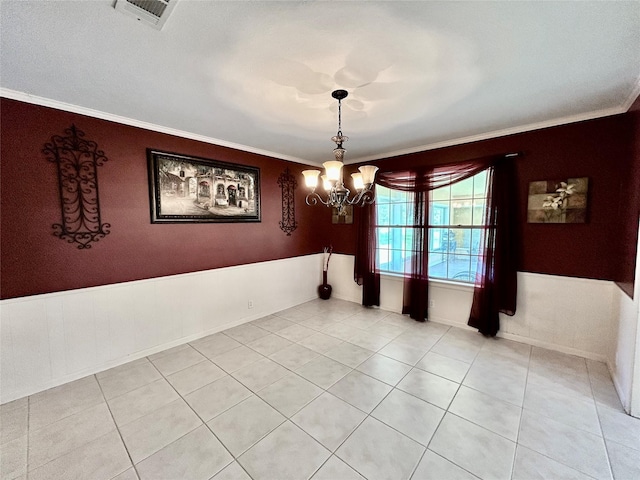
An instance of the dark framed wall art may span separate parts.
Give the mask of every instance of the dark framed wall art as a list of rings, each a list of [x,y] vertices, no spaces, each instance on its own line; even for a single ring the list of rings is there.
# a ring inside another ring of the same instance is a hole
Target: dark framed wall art
[[[337,208],[332,207],[332,224],[353,224],[353,205],[346,205],[342,214],[339,213]]]
[[[260,199],[260,172],[259,168],[164,152],[148,149],[149,179],[151,214],[151,223],[195,223],[218,222],[261,222]]]
[[[564,180],[548,180],[529,182],[529,188],[527,218],[528,223],[587,223],[587,200],[589,181],[588,177],[577,177]]]

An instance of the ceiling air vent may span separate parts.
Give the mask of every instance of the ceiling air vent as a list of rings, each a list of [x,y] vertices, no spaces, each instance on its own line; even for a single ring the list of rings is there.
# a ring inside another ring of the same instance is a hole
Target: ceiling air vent
[[[162,28],[176,4],[177,0],[116,0],[115,9],[130,16],[133,16],[141,22],[145,23],[159,30]]]

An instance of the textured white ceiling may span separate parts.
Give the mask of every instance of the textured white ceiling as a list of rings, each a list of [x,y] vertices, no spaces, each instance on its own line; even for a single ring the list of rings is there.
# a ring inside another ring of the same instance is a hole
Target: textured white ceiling
[[[350,92],[343,104],[343,133],[349,136],[347,161],[380,157],[473,139],[624,111],[637,95],[640,72],[640,2],[310,2],[234,2],[179,0],[164,29],[159,32],[114,10],[112,0],[72,1],[1,1],[1,94],[55,105],[60,101],[73,110],[102,112],[98,114],[133,124],[144,123],[199,138],[308,163],[319,163],[330,158],[337,124],[336,105],[329,92],[340,87]]]

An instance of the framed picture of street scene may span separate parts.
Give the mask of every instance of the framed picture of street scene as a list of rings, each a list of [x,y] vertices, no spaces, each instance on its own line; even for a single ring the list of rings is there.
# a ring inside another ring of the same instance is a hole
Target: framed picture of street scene
[[[148,148],[148,159],[151,217],[151,223],[193,223],[216,222],[261,222],[260,201],[260,172],[259,168],[221,162],[213,160],[157,151]]]

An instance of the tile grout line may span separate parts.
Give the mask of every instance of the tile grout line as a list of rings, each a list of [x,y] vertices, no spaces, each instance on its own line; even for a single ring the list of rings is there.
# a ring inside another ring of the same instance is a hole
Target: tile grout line
[[[267,402],[263,398],[258,395],[258,392],[263,390],[281,380],[281,378],[263,387],[256,391],[253,390],[248,386],[242,383],[242,381],[233,376],[233,373],[241,369],[238,369],[233,372],[227,372],[218,365],[212,360],[205,356],[209,360],[223,370],[227,375],[231,377],[242,385],[254,395],[262,401],[264,402],[276,411],[283,416],[284,420],[273,429],[269,432],[258,439],[248,448],[244,451],[237,457],[231,452],[230,452],[226,446],[211,429],[207,422],[204,421],[200,416],[191,406],[181,394],[176,390],[176,392],[187,404],[198,417],[211,432],[220,442],[229,453],[236,463],[250,476],[246,471],[242,465],[238,460],[238,458],[247,452],[251,448],[261,441],[278,428],[288,421],[304,432],[308,435],[317,443],[326,449],[326,447],[319,442],[311,435],[307,432],[300,426],[291,420],[291,416],[292,417],[311,403],[320,396],[322,395],[322,393],[318,395],[312,399],[299,409],[290,416],[285,415]],[[269,358],[256,351],[259,354],[263,356],[263,359],[267,359],[272,361],[280,366],[285,369],[289,371],[289,374],[293,374],[314,385],[323,390],[323,393],[331,393],[319,386],[314,384],[308,380],[286,366],[281,364],[276,361]],[[219,417],[233,408],[239,405],[251,397],[248,397],[231,406],[223,411],[219,413],[209,421]],[[246,343],[243,343],[236,339],[233,339],[239,342],[242,346],[246,346],[251,349]],[[175,389],[161,372],[159,372],[171,386]],[[258,361],[251,363],[245,366],[250,366]],[[331,453],[327,460],[334,454],[328,449]],[[292,345],[298,345],[298,342],[293,342]],[[352,367],[346,365],[354,371],[356,370]],[[228,467],[227,464],[223,469]],[[190,345],[193,349],[195,347]],[[317,471],[313,472],[314,475]],[[321,353],[319,356],[323,356]],[[217,474],[220,472],[216,472],[216,476]],[[215,381],[208,384],[214,383]],[[328,356],[324,358],[329,358]],[[300,366],[301,368],[304,364]],[[157,369],[157,367],[153,366]],[[199,388],[205,388],[204,387]],[[222,333],[224,332],[219,332]],[[233,337],[228,337],[231,338]],[[285,337],[280,337],[283,338]],[[315,352],[318,353],[320,352]],[[311,362],[306,362],[309,363]],[[192,393],[194,392],[189,392]]]
[[[438,426],[434,429],[434,433],[431,438],[428,444],[424,453],[423,454],[423,458],[426,451],[430,451],[444,459],[459,468],[465,471],[474,476],[477,476],[462,466],[445,457],[444,457],[436,452],[428,449],[436,433],[440,427],[447,413],[472,424],[486,431],[499,436],[515,444],[516,450],[518,445],[517,441],[514,442],[512,439],[508,438],[501,434],[493,431],[468,419],[454,413],[449,410],[458,393],[459,393],[463,385],[464,380],[473,366],[475,362],[484,348],[486,344],[486,339],[482,346],[478,350],[475,355],[473,361],[470,363],[466,373],[459,383],[455,382],[459,384],[455,394],[452,397],[450,402],[445,410],[445,413],[438,424]],[[420,361],[430,352],[431,352],[434,347],[446,336],[446,332],[431,348],[422,358]],[[479,391],[467,386],[465,387],[474,390],[489,396],[495,398],[494,396]],[[512,462],[510,476],[511,477],[513,473],[513,460]],[[454,359],[448,355],[440,354],[450,359]],[[419,465],[419,462],[416,466],[412,475],[415,474],[415,471]],[[421,397],[415,397],[421,400],[427,401],[419,398]],[[517,407],[522,410],[522,407],[518,406]],[[514,461],[515,459],[515,449],[514,451]],[[408,392],[404,392],[411,395],[413,395]],[[527,376],[528,374],[528,366],[527,368]],[[426,373],[431,373],[430,371]],[[432,373],[434,375],[438,375],[433,373]],[[511,404],[510,402],[505,402]],[[413,367],[416,368],[420,367]],[[440,377],[443,378],[447,377]]]
[[[213,474],[212,478],[219,474],[222,471],[235,461],[244,469],[239,463],[223,442],[221,440],[211,429],[207,423],[195,410],[173,385],[157,367],[151,360],[149,361],[167,383],[176,393],[178,396],[196,416],[202,423],[202,424],[177,438],[168,444],[164,446],[159,450],[153,453],[141,461],[141,462],[149,458],[168,446],[172,444],[185,437],[196,430],[202,426],[206,427],[208,431],[209,431],[229,454],[233,460],[227,464],[226,464],[219,470]],[[224,370],[220,369],[223,371],[229,376],[231,375]],[[188,346],[195,349],[194,347],[187,343]],[[208,384],[214,383],[215,381]],[[228,408],[225,412],[229,410]],[[223,413],[222,411],[219,415]]]
[[[312,399],[299,409],[290,416],[283,415],[285,419],[285,421],[272,430],[257,441],[243,453],[243,454],[255,445],[261,441],[267,436],[272,433],[275,429],[279,428],[280,426],[288,421],[292,423],[295,427],[300,429],[302,431],[323,448],[330,452],[330,454],[328,458],[313,472],[312,472],[311,476],[315,475],[322,467],[325,463],[327,463],[332,456],[336,456],[339,460],[339,458],[335,453],[340,447],[355,431],[370,415],[365,412],[365,416],[361,422],[356,425],[356,426],[346,438],[340,444],[336,449],[332,451],[330,450],[322,444],[314,437],[302,427],[293,421],[292,418],[294,416],[309,405],[310,404],[324,393],[327,393],[335,397],[332,393],[320,386],[316,385],[316,386],[320,388],[323,392]],[[350,365],[346,365],[330,357],[326,356],[323,353],[317,352],[316,353],[320,354],[317,356],[327,358],[331,360],[346,366],[352,370],[348,373],[332,384],[329,388],[330,388],[337,383],[343,378],[355,371],[357,367],[351,367]],[[306,381],[311,383],[311,384],[315,385],[307,379],[303,377],[296,372],[291,370],[287,367],[274,360],[270,359],[268,356],[264,358],[268,358],[284,368],[288,370],[292,373]],[[374,408],[375,409],[388,395],[392,390],[393,392],[393,385],[391,389],[387,394],[386,394]],[[246,388],[259,398],[264,401],[258,394],[259,393],[255,392],[245,385]],[[274,382],[258,390],[259,391],[263,390],[269,386],[274,384],[275,383],[280,380],[276,380],[276,382]],[[360,474],[354,467],[350,465],[345,463],[347,465],[352,469]],[[347,402],[344,402],[349,405],[350,405],[358,410],[363,411],[353,405],[352,405]],[[304,338],[296,342],[292,343],[295,345],[301,345],[297,342],[304,340]],[[357,365],[359,366],[367,360],[373,356],[372,354],[370,357],[363,361],[359,364]],[[309,363],[319,357],[315,357],[314,359],[307,363]],[[306,363],[305,364],[301,365],[300,366],[301,369]],[[363,372],[358,372],[365,375],[367,375]],[[337,397],[336,398],[342,401],[345,401]],[[341,341],[346,342],[345,340],[340,339]],[[381,380],[379,380],[374,378],[374,380],[379,381]],[[377,352],[373,352],[374,356]],[[272,409],[274,407],[270,405]],[[372,379],[373,377],[368,376]],[[320,332],[315,332],[318,333],[322,333]],[[282,337],[280,338],[284,338],[286,337]],[[282,412],[278,412],[280,413],[282,414]],[[315,350],[311,350],[314,351],[315,353]],[[240,380],[235,379],[238,381]],[[389,384],[384,383],[387,385]],[[276,411],[278,411],[277,408]],[[408,371],[407,374],[409,373]]]
[[[368,417],[372,417],[375,420],[380,422],[386,426],[390,428],[399,434],[420,445],[424,447],[425,449],[421,457],[422,458],[428,449],[428,445],[426,446],[415,440],[409,437],[405,434],[396,429],[396,428],[373,416],[372,415],[373,411],[396,389],[419,400],[429,404],[444,411],[445,414],[448,412],[448,409],[460,388],[462,382],[458,383],[458,388],[453,396],[446,409],[443,409],[437,405],[434,404],[414,395],[399,388],[397,386],[406,376],[410,374],[412,370],[417,368],[418,370],[423,371],[418,367],[416,366],[431,350],[446,334],[450,330],[450,326],[441,336],[435,344],[428,350],[422,355],[415,365],[408,364],[406,363],[390,357],[385,357],[402,364],[410,367],[410,368],[395,385],[391,385],[387,383],[369,375],[365,372],[358,371],[358,367],[364,363],[373,356],[373,355],[359,364],[356,368],[346,365],[350,368],[352,368],[352,370],[349,374],[345,375],[345,377],[354,371],[356,371],[382,383],[391,387],[391,389],[376,405],[371,411],[370,413],[363,411],[358,407],[338,397],[335,397],[344,402],[359,410],[366,415],[365,417],[351,432],[332,453],[333,456],[335,453],[351,436],[357,429]],[[419,465],[420,461],[414,466],[411,476],[415,473],[415,471]],[[440,377],[439,375],[428,372],[424,372],[442,378],[448,381],[452,381],[444,377]],[[437,429],[444,418],[444,414],[438,425],[434,431],[434,435]],[[384,356],[383,354],[379,353],[380,348],[378,351],[374,351],[374,355],[378,354]],[[402,334],[400,334],[393,338],[389,343],[395,339]],[[476,354],[476,358],[480,353],[481,347]],[[328,391],[328,388],[325,392],[335,396],[335,395]],[[486,428],[476,424],[477,426],[486,430]],[[339,382],[341,380],[337,380],[332,386]],[[461,468],[460,466],[452,462],[451,463]],[[345,342],[350,343],[348,340],[344,340]],[[448,358],[452,358],[450,357],[444,355]],[[306,430],[305,433],[309,433]],[[408,329],[405,329],[405,333],[406,331]],[[457,383],[456,381],[452,383]],[[328,358],[332,359],[329,356]],[[507,439],[511,441],[513,440]],[[361,474],[363,473],[357,472]],[[353,468],[352,466],[349,467]],[[474,359],[475,361],[475,356]],[[469,422],[472,423],[474,422]],[[496,432],[491,432],[494,433]],[[502,437],[505,438],[507,437]],[[336,457],[339,458],[341,457]],[[446,460],[449,461],[451,460]]]
[[[27,399],[27,439],[26,446],[27,450],[26,455],[25,476],[27,480],[29,479],[30,475],[29,463],[30,461],[30,447],[31,427],[30,422],[31,418],[31,395]]]
[[[322,390],[323,392],[313,398],[308,402],[289,416],[285,415],[267,402],[258,395],[258,392],[263,390],[276,383],[282,379],[279,379],[263,387],[256,392],[252,390],[249,386],[242,384],[250,391],[254,395],[266,403],[272,408],[283,416],[285,420],[279,424],[279,425],[263,436],[255,442],[247,449],[239,456],[241,456],[269,435],[278,428],[287,422],[287,421],[303,432],[319,445],[326,450],[330,452],[330,454],[325,461],[314,470],[309,477],[310,478],[314,476],[331,458],[331,457],[335,455],[335,451],[330,450],[321,443],[312,435],[307,432],[304,428],[293,421],[292,418],[294,416],[305,408],[318,398],[325,393],[332,394],[328,390],[320,386],[315,384],[309,380],[300,375],[295,371],[284,365],[274,360],[267,356],[263,356],[289,371],[289,374],[293,374],[307,382],[311,383]],[[312,349],[308,349],[318,354],[318,356],[306,363],[299,366],[298,368],[302,368],[305,365],[315,360],[316,358],[321,357],[327,358],[343,365],[342,363],[336,360],[326,356],[322,353],[316,351]],[[345,375],[340,379],[333,383],[329,388],[346,376],[356,370],[349,365],[344,365],[350,368],[351,368],[351,372],[350,372]],[[291,344],[293,345],[299,345],[303,347],[308,348],[298,342],[305,340],[303,338]],[[274,334],[289,341],[293,341],[285,337],[281,337],[275,332],[271,332],[269,333]],[[352,432],[356,430],[366,418],[366,416],[354,429]],[[272,353],[274,354],[292,345],[290,345],[289,346]],[[311,336],[317,333],[322,333],[318,331],[314,331],[316,332],[309,336]],[[234,377],[233,377],[236,381],[242,382]],[[349,467],[356,471],[353,467],[349,465]],[[240,462],[236,462],[241,466]],[[338,446],[335,450],[336,450],[340,447]],[[355,405],[354,408],[358,408]],[[311,327],[306,327],[309,328]],[[311,329],[314,330],[316,329]],[[256,352],[259,353],[261,352]],[[361,362],[362,363],[365,361]],[[347,403],[349,402],[344,402]],[[218,417],[213,417],[216,418]]]
[[[208,428],[205,421],[200,417],[186,400],[175,388],[167,378],[158,368],[154,363],[149,357],[143,357],[146,358],[149,364],[157,371],[161,378],[154,380],[153,381],[138,387],[128,392],[126,392],[111,399],[112,400],[126,394],[144,387],[150,384],[160,380],[164,380],[176,393],[178,395],[179,399],[183,401],[200,420]],[[108,402],[105,396],[105,402],[106,402],[115,425],[118,432],[129,457],[131,461],[133,467],[138,475],[136,465],[133,461],[128,449],[117,424],[115,421]],[[185,367],[185,368],[171,373],[177,373],[200,363],[202,363],[205,361],[211,361],[210,359],[199,352],[197,352],[204,356],[204,360],[196,364]],[[180,439],[184,437],[195,430],[200,427],[196,427],[195,429],[191,430],[168,444],[169,445]],[[187,343],[180,345],[180,346],[184,345],[187,346],[180,350],[180,351],[187,348],[192,348],[197,351],[197,349],[191,345],[187,341]],[[165,445],[159,450],[151,454],[138,462],[139,463],[155,454],[159,451],[166,447],[168,445]],[[167,405],[163,405],[148,413],[139,418],[152,414],[161,408],[162,408]],[[104,392],[102,391],[102,387],[99,382],[97,383],[100,385],[101,391],[104,398]],[[130,422],[126,423],[128,424],[139,419],[135,419]],[[209,384],[205,385],[205,386],[209,385],[215,382],[210,382]],[[163,355],[163,356],[157,358],[162,358],[166,356],[167,355]],[[223,469],[227,467],[229,465],[225,465]],[[229,375],[226,371],[225,374]],[[180,352],[176,352],[174,353],[178,353]],[[223,446],[222,442],[220,442]],[[220,472],[216,472],[216,474],[218,473]],[[225,370],[220,369],[223,371]],[[204,387],[199,387],[202,388]],[[192,393],[194,392],[189,392]],[[174,402],[169,402],[172,403]]]
[[[533,352],[533,348],[529,346],[529,353],[527,361],[527,372],[525,380],[525,389],[524,389],[522,405],[520,408],[520,418],[518,424],[518,428],[516,436],[516,447],[514,453],[514,457],[512,462],[510,479],[514,477],[516,462],[518,451],[520,444],[520,435],[522,426],[522,422],[524,414],[524,409],[525,399],[529,383],[529,376],[531,364],[531,359]]]
[[[419,445],[424,446],[424,450],[420,456],[416,464],[414,465],[408,478],[411,479],[415,473],[425,455],[428,450],[428,446],[431,442],[432,439],[440,425],[446,414],[447,410],[448,409],[444,409],[444,413],[441,418],[433,432],[429,441],[427,445],[423,445],[423,444],[409,437],[383,421],[373,417],[375,419],[386,425],[401,434],[414,441]],[[389,396],[406,377],[410,374],[413,369],[418,367],[413,366],[392,388],[392,389],[389,393],[385,398]],[[403,392],[425,402],[436,407],[441,408],[431,403],[425,401],[427,400],[422,399],[400,389],[398,390]],[[429,352],[433,346],[420,358],[416,364],[420,362]],[[372,414],[375,410],[375,407],[372,411]],[[382,403],[381,401],[376,408]]]
[[[26,478],[30,476],[30,471],[34,471],[51,463],[61,457],[70,453],[81,446],[75,448],[71,450],[60,453],[57,457],[52,458],[32,469],[29,468],[30,462],[31,428],[31,417],[32,395],[25,397],[27,400],[27,461],[26,469],[27,467]],[[73,413],[66,414],[58,419],[41,426],[33,432],[36,432],[52,426],[59,422],[64,421],[76,415],[82,414],[88,410],[99,406],[100,402],[95,404],[86,404],[79,410]],[[98,383],[94,375],[90,375],[74,381],[75,382],[87,379],[91,377]],[[103,435],[87,442],[85,444],[102,437]],[[43,399],[36,403],[46,402],[47,400]],[[69,384],[64,384],[53,388],[62,387]],[[104,401],[104,395],[102,395],[103,399]]]
[[[141,461],[145,460],[149,458],[168,446],[183,438],[194,431],[204,425],[229,454],[233,460],[228,464],[227,464],[213,475],[214,477],[220,473],[223,470],[233,463],[236,462],[247,474],[251,479],[251,477],[241,464],[237,461],[237,457],[235,457],[231,451],[229,451],[225,444],[221,440],[211,429],[205,420],[199,415],[182,395],[177,390],[171,383],[167,378],[157,367],[153,362],[154,361],[149,360],[149,361],[171,388],[175,391],[179,398],[179,399],[183,401],[202,423],[201,425],[179,437],[168,444],[164,446],[159,450],[146,457]],[[228,411],[232,408],[238,405],[248,399],[248,397],[221,412],[210,420],[209,421],[214,419]],[[210,359],[203,354],[206,360],[211,362],[219,368],[227,375],[224,376],[233,376],[229,373],[220,367],[216,364]],[[220,378],[201,387],[200,387],[192,392],[189,392],[189,394],[193,393],[198,390],[212,384],[212,383],[225,377]],[[184,345],[186,345],[187,345],[197,351],[196,347],[194,347],[188,343]],[[195,365],[190,366],[185,368],[186,369],[179,370],[180,372]],[[148,413],[150,414],[158,410],[158,409]],[[245,386],[248,390],[255,394],[254,392],[249,389]],[[233,379],[238,381],[234,376]],[[135,469],[135,464],[132,463]],[[216,333],[222,333],[221,331]],[[202,363],[201,361],[197,363]],[[263,436],[260,440],[264,438]],[[172,373],[178,373],[174,372]],[[286,416],[285,419],[286,422]],[[126,443],[125,446],[126,449]],[[137,468],[136,471],[137,474]]]
[[[453,396],[446,409],[444,414],[438,423],[438,424],[434,430],[434,432],[429,441],[422,456],[420,461],[412,473],[412,477],[423,459],[427,451],[432,452],[445,460],[450,463],[474,476],[477,476],[465,468],[461,466],[449,459],[441,455],[434,451],[429,449],[429,445],[430,446],[434,438],[444,419],[449,412],[451,415],[458,416],[453,413],[448,411],[455,398],[462,387],[463,386],[463,382],[474,363],[480,351],[483,347],[481,347],[471,363],[470,363],[466,373],[459,383],[456,392]],[[446,334],[446,333],[450,331],[451,327],[442,335],[441,340]],[[440,338],[429,351],[439,343]],[[475,425],[475,423],[465,419],[463,419]],[[444,355],[448,358],[452,358],[450,357]],[[481,425],[476,425],[479,427]]]
[[[390,385],[374,377],[372,377],[364,372],[360,372],[356,367],[351,370],[353,371],[357,371],[366,375],[375,380],[380,381],[386,385],[391,386],[391,390],[377,403],[369,413],[363,411],[356,406],[348,402],[337,397],[335,397],[339,399],[359,410],[364,413],[365,413],[365,417],[336,448],[332,454],[341,460],[344,461],[337,456],[335,452],[345,443],[366,420],[370,417],[386,426],[402,436],[414,442],[418,445],[422,446],[424,450],[418,461],[414,466],[409,477],[410,479],[414,474],[426,452],[428,449],[428,445],[426,446],[415,440],[402,432],[401,432],[394,427],[375,417],[371,415],[381,403],[396,389],[417,399],[444,411],[444,413],[438,425],[434,431],[434,435],[448,411],[448,409],[456,395],[458,391],[461,386],[461,383],[458,384],[458,388],[453,396],[446,409],[442,409],[442,408],[417,396],[405,391],[398,388],[397,387],[407,375],[409,375],[414,368],[418,368],[418,370],[423,371],[415,366],[423,359],[440,340],[450,329],[449,327],[444,334],[443,333],[440,339],[428,350],[422,355],[415,365],[411,365],[397,360],[390,357],[386,357],[403,364],[411,367],[402,377],[395,385]],[[364,477],[364,475],[352,466],[345,462],[344,462],[357,472]],[[454,463],[449,460],[446,460],[461,468],[463,468],[458,465]],[[378,351],[373,354],[379,354],[385,356]],[[368,360],[368,359],[359,364],[358,367]],[[332,393],[327,390],[327,393],[332,394]],[[433,435],[429,442],[430,445]],[[394,339],[398,337],[396,336]],[[452,380],[446,379],[450,381]]]
[[[96,382],[98,385],[112,420],[116,431],[131,463],[131,465],[137,477],[140,478],[138,471],[127,446],[123,438],[119,427],[111,410],[111,407],[108,402],[104,393],[102,386],[96,376],[94,375]],[[124,472],[120,472],[113,477],[112,478],[123,473]]]
[[[359,408],[340,398],[335,397],[341,400],[364,413],[365,413],[365,416],[347,436],[335,449],[331,454],[334,455],[359,474],[366,479],[367,477],[353,466],[348,463],[343,459],[337,455],[337,451],[342,447],[362,424],[370,417],[372,412],[386,399],[393,390],[393,386],[392,388],[373,408],[369,413],[365,412]],[[373,416],[374,420],[379,421]],[[402,435],[406,437],[407,436],[398,432]],[[385,425],[384,422],[380,422]],[[393,430],[397,432],[394,428]]]
[[[592,478],[590,474],[585,473],[572,466],[568,465],[563,461],[559,459],[553,458],[532,448],[522,445],[523,447],[528,449],[534,452],[539,455],[544,457],[565,467],[575,471],[587,477]],[[591,435],[597,436],[597,435],[587,431],[580,428],[574,427],[567,425],[562,422],[558,422],[567,427],[572,428]],[[531,359],[533,356],[534,349],[539,347],[532,346],[531,351],[531,356],[529,362],[529,366],[527,376],[527,388],[528,386],[528,381],[529,369],[531,365]],[[554,420],[556,420],[552,418],[532,411],[532,413]],[[609,468],[611,474],[611,468],[609,464],[608,452],[607,454],[607,461]],[[522,413],[524,416],[525,409],[523,401]],[[603,442],[606,444],[604,437],[602,435]],[[518,437],[519,441],[520,428],[519,427]],[[598,416],[598,420],[600,423],[599,415],[595,414]],[[522,444],[518,443],[517,445],[519,446]],[[525,396],[526,394],[526,388],[525,390]],[[515,459],[514,461],[514,467],[515,465]],[[614,478],[613,476],[610,478]]]
[[[589,380],[589,385],[593,402],[594,407],[596,412],[596,416],[598,420],[598,424],[600,428],[601,436],[604,446],[608,468],[609,468],[610,478],[614,479],[613,469],[610,456],[609,447],[607,443],[603,427],[602,426],[602,421],[595,397],[594,391],[593,387],[592,376],[585,358],[584,360],[587,373]]]
[[[413,468],[411,474],[409,477],[410,479],[413,475],[428,448],[419,442],[409,437],[392,426],[377,418],[372,416],[372,414],[381,403],[395,390],[397,386],[415,367],[411,367],[411,369],[406,372],[398,381],[395,385],[389,385],[389,384],[364,373],[357,370],[356,366],[348,375],[354,371],[358,371],[358,372],[370,377],[385,384],[386,385],[391,386],[391,390],[374,406],[370,412],[366,412],[362,410],[358,407],[341,398],[334,395],[326,389],[326,393],[330,394],[349,405],[355,408],[365,414],[365,417],[351,431],[339,445],[333,450],[332,455],[339,459],[348,466],[366,479],[365,475],[359,471],[353,466],[349,464],[338,456],[336,453],[344,443],[346,443],[348,440],[363,423],[370,417],[386,426],[402,436],[425,448],[420,458],[416,464]],[[433,405],[433,404],[411,394],[402,390],[398,389],[398,390],[408,394],[420,400]],[[369,359],[367,359],[359,364],[358,367],[368,360]],[[435,405],[434,405],[436,408],[441,408]],[[399,362],[404,364],[410,366],[410,365]],[[426,355],[427,351],[423,356]],[[385,358],[390,358],[389,356]],[[391,359],[397,361],[399,360]],[[305,433],[310,434],[305,431]],[[378,352],[373,353],[377,354]],[[314,474],[318,472],[316,471]],[[434,432],[435,435],[435,429]],[[446,409],[445,412],[446,414]],[[444,414],[443,417],[444,419]]]

